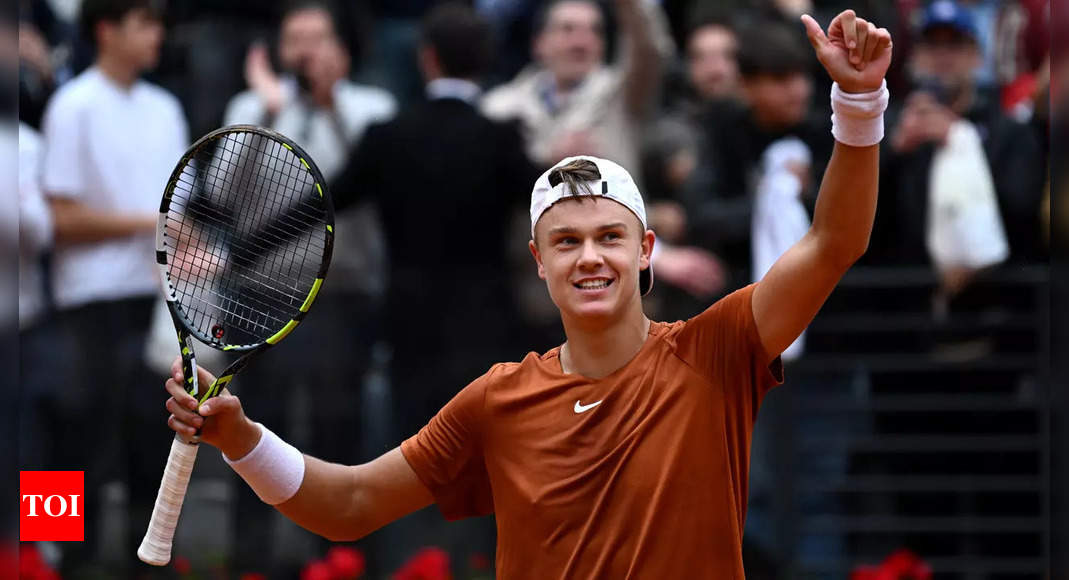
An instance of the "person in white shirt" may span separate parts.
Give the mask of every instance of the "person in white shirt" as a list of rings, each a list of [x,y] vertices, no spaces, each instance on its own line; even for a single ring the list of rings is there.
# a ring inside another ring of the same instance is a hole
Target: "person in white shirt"
[[[160,198],[173,168],[188,144],[188,128],[177,98],[139,77],[157,64],[164,31],[156,3],[149,0],[83,0],[79,19],[84,36],[93,42],[97,54],[92,66],[60,88],[47,105],[42,123],[43,133],[42,188],[53,216],[55,249],[52,264],[52,283],[62,337],[63,360],[72,377],[61,394],[62,406],[53,428],[59,452],[50,468],[85,470],[85,543],[69,543],[63,557],[64,577],[75,577],[103,561],[93,550],[106,545],[97,526],[105,488],[121,494],[126,481],[151,481],[159,476],[159,455],[167,440],[142,420],[152,415],[150,402],[139,399],[141,382],[148,373],[142,359],[143,344],[159,282],[154,257],[154,233]],[[153,501],[151,486],[129,485],[129,536],[146,521]],[[107,546],[117,554],[134,553],[133,537],[120,539],[111,534]]]

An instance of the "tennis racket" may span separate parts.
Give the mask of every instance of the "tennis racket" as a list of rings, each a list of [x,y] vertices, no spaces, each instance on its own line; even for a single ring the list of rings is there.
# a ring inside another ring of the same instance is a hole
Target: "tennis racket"
[[[168,182],[161,204],[156,237],[156,254],[166,300],[177,334],[187,391],[202,402],[218,394],[253,357],[280,342],[296,327],[312,306],[328,269],[333,249],[333,207],[322,174],[300,147],[279,133],[259,127],[238,125],[213,131],[195,142],[180,159]],[[145,538],[137,551],[141,561],[161,567],[170,561],[173,537],[198,449],[199,438],[175,435]],[[217,349],[242,354],[209,385],[198,384],[193,337]]]

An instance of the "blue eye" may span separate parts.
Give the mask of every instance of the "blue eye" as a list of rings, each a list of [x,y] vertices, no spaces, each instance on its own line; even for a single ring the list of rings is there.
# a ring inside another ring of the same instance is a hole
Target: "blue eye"
[[[603,239],[607,240],[608,241],[614,241],[618,239],[621,237],[618,233],[614,232],[609,232],[605,234],[604,233]]]

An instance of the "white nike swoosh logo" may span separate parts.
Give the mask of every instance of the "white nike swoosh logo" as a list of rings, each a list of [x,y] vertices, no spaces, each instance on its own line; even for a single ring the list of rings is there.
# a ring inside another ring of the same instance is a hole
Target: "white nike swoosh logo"
[[[596,402],[588,405],[582,405],[578,399],[574,407],[574,411],[576,414],[583,413],[597,406],[602,403],[602,399]]]

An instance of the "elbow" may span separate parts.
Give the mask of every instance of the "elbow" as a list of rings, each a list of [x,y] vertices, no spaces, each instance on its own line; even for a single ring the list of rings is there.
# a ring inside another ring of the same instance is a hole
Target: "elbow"
[[[866,235],[863,239],[839,239],[828,244],[824,244],[824,250],[822,253],[826,262],[844,273],[852,267],[867,251],[869,244],[869,236]]]

